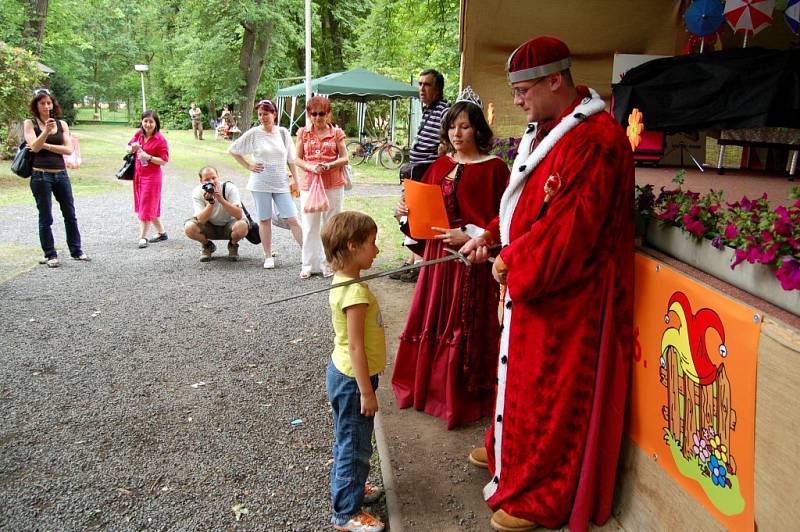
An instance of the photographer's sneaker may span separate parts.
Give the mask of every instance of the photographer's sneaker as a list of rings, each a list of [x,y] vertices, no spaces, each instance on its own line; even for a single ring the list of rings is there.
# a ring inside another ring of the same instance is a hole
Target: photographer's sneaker
[[[210,240],[205,244],[203,246],[201,255],[200,262],[210,262],[212,255],[216,250],[216,245]]]
[[[348,522],[343,525],[334,525],[334,529],[339,531],[360,532],[382,532],[385,524],[367,512],[361,511],[350,519]]]
[[[264,269],[274,269],[275,267],[275,263],[274,258],[270,257],[266,257],[264,261],[263,266]]]
[[[229,241],[227,248],[228,250],[228,260],[233,261],[238,261],[239,257],[238,251],[239,245]]]

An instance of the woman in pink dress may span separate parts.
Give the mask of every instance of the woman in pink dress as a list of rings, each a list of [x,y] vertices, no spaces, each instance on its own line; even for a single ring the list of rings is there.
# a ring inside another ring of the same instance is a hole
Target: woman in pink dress
[[[128,150],[136,155],[133,185],[134,209],[140,222],[138,248],[146,248],[148,244],[167,240],[167,235],[160,220],[161,208],[162,166],[168,163],[169,155],[169,148],[166,140],[160,132],[160,121],[155,111],[147,110],[141,114],[141,126],[128,144]],[[156,235],[148,240],[147,235],[151,223],[156,231]]]
[[[491,263],[477,264],[467,267],[458,260],[422,268],[420,272],[406,325],[401,335],[392,378],[392,386],[400,408],[413,407],[446,421],[448,430],[492,414],[499,343],[499,323],[496,319],[499,289],[491,274]],[[489,154],[493,134],[485,119],[477,97],[470,89],[468,99],[456,101],[442,121],[441,138],[449,153],[437,159],[424,175],[422,182],[440,186],[444,198],[449,224],[448,228],[433,228],[441,233],[436,239],[424,241],[424,261],[445,256],[445,247],[457,250],[473,235],[482,234],[483,230],[498,213],[501,198],[509,177],[509,167],[500,159]],[[402,201],[396,211],[398,219],[409,212]]]

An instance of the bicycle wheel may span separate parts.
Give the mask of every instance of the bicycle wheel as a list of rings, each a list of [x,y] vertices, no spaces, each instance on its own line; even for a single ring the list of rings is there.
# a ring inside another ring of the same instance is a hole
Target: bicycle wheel
[[[405,161],[405,153],[401,147],[387,143],[380,150],[378,156],[379,162],[384,168],[391,169],[398,169]]]
[[[346,146],[350,164],[353,165],[360,165],[366,160],[367,156],[367,152],[365,146],[361,143],[357,141],[350,141]]]

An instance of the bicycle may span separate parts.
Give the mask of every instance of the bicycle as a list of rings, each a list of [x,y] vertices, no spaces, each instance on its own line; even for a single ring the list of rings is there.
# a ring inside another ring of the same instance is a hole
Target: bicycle
[[[370,140],[362,142],[358,141],[350,141],[346,146],[351,165],[360,165],[375,155],[378,163],[386,169],[397,169],[408,159],[407,149],[389,142],[387,138],[380,140]]]

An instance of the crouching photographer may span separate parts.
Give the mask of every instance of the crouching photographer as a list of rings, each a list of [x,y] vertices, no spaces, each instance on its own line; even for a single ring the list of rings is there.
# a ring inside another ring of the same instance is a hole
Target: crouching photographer
[[[228,240],[228,259],[234,261],[238,260],[238,242],[246,236],[248,231],[248,223],[244,216],[238,189],[232,182],[221,183],[216,168],[207,165],[199,171],[200,184],[193,189],[192,196],[194,211],[194,216],[186,221],[184,229],[186,236],[201,243],[202,247],[201,262],[209,262],[216,248],[213,240]]]

